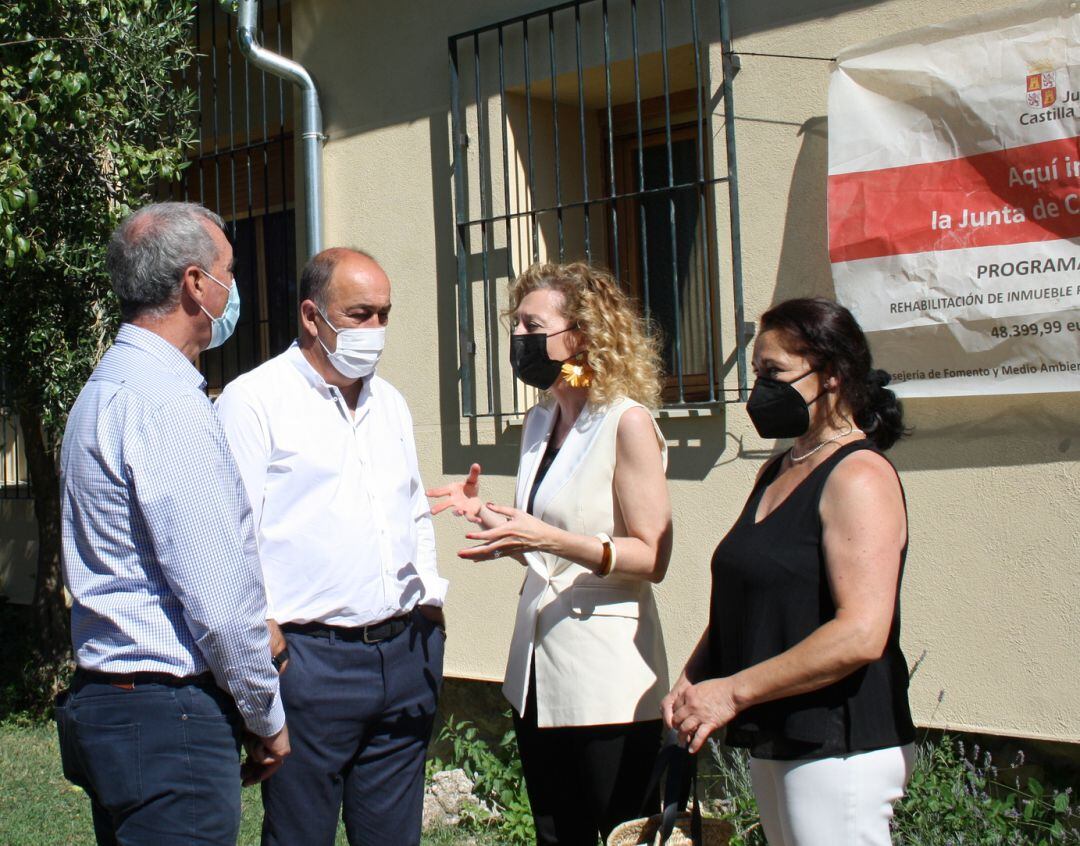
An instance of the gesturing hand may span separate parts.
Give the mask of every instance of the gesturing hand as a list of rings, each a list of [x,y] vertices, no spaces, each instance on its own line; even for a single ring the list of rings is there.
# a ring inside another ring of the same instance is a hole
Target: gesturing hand
[[[508,518],[506,522],[487,530],[470,532],[466,535],[467,539],[482,541],[479,545],[458,551],[459,557],[471,560],[489,560],[530,550],[551,551],[553,542],[558,530],[526,512],[516,508],[500,506],[488,502],[486,506],[490,511]]]
[[[479,513],[484,504],[480,498],[480,481],[481,468],[479,464],[473,463],[470,468],[469,474],[464,481],[452,483],[446,486],[431,489],[426,492],[427,496],[432,499],[446,499],[431,507],[431,515],[436,515],[453,507],[455,515],[464,517],[474,523],[480,523]]]
[[[737,715],[737,709],[734,702],[731,678],[720,678],[705,681],[684,687],[668,706],[672,714],[670,724],[678,733],[680,740],[686,743],[692,755],[698,751],[712,732],[725,725]],[[677,693],[675,689],[669,696]]]

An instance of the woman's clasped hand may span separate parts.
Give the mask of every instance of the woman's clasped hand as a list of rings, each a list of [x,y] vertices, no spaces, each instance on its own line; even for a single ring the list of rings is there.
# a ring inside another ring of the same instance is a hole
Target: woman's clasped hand
[[[665,725],[677,732],[679,742],[687,746],[691,753],[696,753],[714,731],[725,726],[736,714],[738,710],[735,705],[734,684],[730,678],[708,679],[693,685],[683,677],[662,701],[661,708]]]

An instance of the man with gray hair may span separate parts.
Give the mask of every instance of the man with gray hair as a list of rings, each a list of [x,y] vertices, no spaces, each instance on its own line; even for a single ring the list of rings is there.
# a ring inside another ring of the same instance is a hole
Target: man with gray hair
[[[250,508],[227,442],[193,362],[201,351],[223,343],[234,327],[240,306],[231,250],[221,218],[195,203],[163,203],[142,208],[119,225],[108,246],[107,265],[121,308],[122,323],[112,347],[105,353],[70,412],[61,454],[63,561],[65,580],[72,597],[72,636],[77,668],[70,690],[58,699],[56,713],[65,775],[88,792],[98,844],[235,844],[239,830],[241,777],[252,783],[271,775],[290,750],[277,673],[271,659],[264,592]],[[249,759],[242,773],[238,749],[245,731]]]

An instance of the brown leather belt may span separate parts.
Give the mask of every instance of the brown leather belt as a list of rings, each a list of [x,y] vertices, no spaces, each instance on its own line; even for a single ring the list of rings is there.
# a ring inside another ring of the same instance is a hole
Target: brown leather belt
[[[147,685],[160,685],[173,687],[217,685],[210,671],[190,676],[179,676],[162,672],[111,673],[78,668],[75,674],[75,683],[101,683],[124,689],[131,689]]]
[[[413,611],[365,626],[351,627],[337,626],[316,622],[300,624],[294,623],[285,623],[280,626],[283,632],[306,635],[348,642],[361,642],[369,644],[377,643],[391,639],[404,631],[409,625]]]

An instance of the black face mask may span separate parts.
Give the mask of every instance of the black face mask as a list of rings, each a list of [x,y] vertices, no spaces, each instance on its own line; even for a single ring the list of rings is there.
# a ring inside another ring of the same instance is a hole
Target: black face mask
[[[759,435],[764,438],[796,438],[806,433],[810,424],[809,406],[822,396],[824,392],[807,403],[793,385],[816,371],[812,370],[790,382],[786,382],[766,377],[758,377],[747,403],[746,410]]]
[[[543,390],[549,389],[559,377],[563,362],[551,359],[547,353],[547,339],[563,333],[568,329],[548,335],[542,333],[522,334],[511,335],[510,362],[514,376],[527,385]]]

